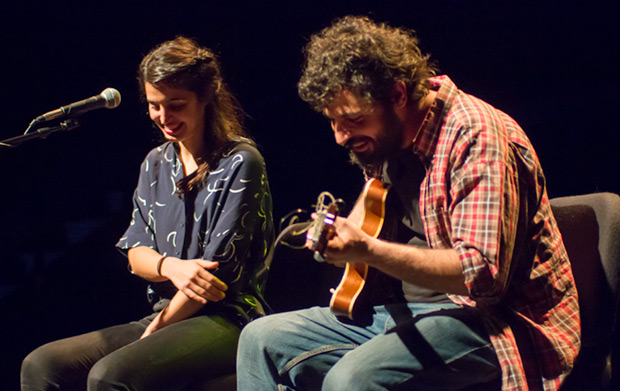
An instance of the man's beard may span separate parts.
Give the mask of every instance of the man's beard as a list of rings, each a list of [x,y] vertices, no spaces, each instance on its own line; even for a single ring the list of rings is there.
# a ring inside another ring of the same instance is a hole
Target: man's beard
[[[402,142],[404,127],[402,122],[396,115],[392,107],[385,104],[382,127],[374,143],[374,149],[370,152],[358,154],[353,151],[350,146],[346,146],[349,150],[349,158],[350,162],[364,169],[370,166],[376,166],[383,163],[387,159],[389,155],[399,150]]]

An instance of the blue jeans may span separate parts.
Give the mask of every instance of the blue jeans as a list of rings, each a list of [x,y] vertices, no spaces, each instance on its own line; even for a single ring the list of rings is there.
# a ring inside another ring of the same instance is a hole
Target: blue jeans
[[[251,323],[242,331],[237,358],[238,391],[283,390],[335,390],[346,391],[415,389],[430,390],[454,390],[478,384],[493,382],[484,389],[499,388],[500,366],[488,335],[476,310],[449,303],[433,304],[428,303],[418,304],[411,303],[375,307],[372,324],[365,326],[340,321],[326,308],[314,308],[264,317]]]

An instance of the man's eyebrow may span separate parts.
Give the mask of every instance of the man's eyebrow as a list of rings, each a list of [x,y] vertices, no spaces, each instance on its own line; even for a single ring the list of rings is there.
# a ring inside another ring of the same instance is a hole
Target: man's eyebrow
[[[361,109],[354,112],[343,113],[341,114],[336,114],[332,116],[330,116],[324,111],[322,112],[323,116],[330,120],[333,119],[351,119],[359,117],[363,115],[364,114],[362,110]]]

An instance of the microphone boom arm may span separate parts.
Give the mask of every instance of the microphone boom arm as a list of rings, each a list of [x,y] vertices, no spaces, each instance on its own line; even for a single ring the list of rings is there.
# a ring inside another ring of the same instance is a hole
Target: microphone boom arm
[[[58,131],[68,131],[77,128],[80,124],[75,118],[71,118],[66,120],[55,126],[47,127],[40,128],[25,134],[0,141],[0,147],[7,147],[12,148],[32,139],[46,139],[49,135]]]

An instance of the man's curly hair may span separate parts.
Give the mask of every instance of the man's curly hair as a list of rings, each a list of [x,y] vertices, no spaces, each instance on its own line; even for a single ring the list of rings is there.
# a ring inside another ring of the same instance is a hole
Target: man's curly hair
[[[407,87],[410,101],[416,101],[426,95],[430,86],[429,77],[435,76],[435,69],[429,62],[429,56],[421,53],[414,31],[401,28],[394,28],[384,24],[378,24],[364,16],[347,16],[335,21],[332,25],[313,35],[304,50],[305,60],[301,78],[298,84],[298,92],[300,97],[318,111],[322,111],[338,93],[346,88],[370,104],[389,102],[395,82],[403,81]]]

